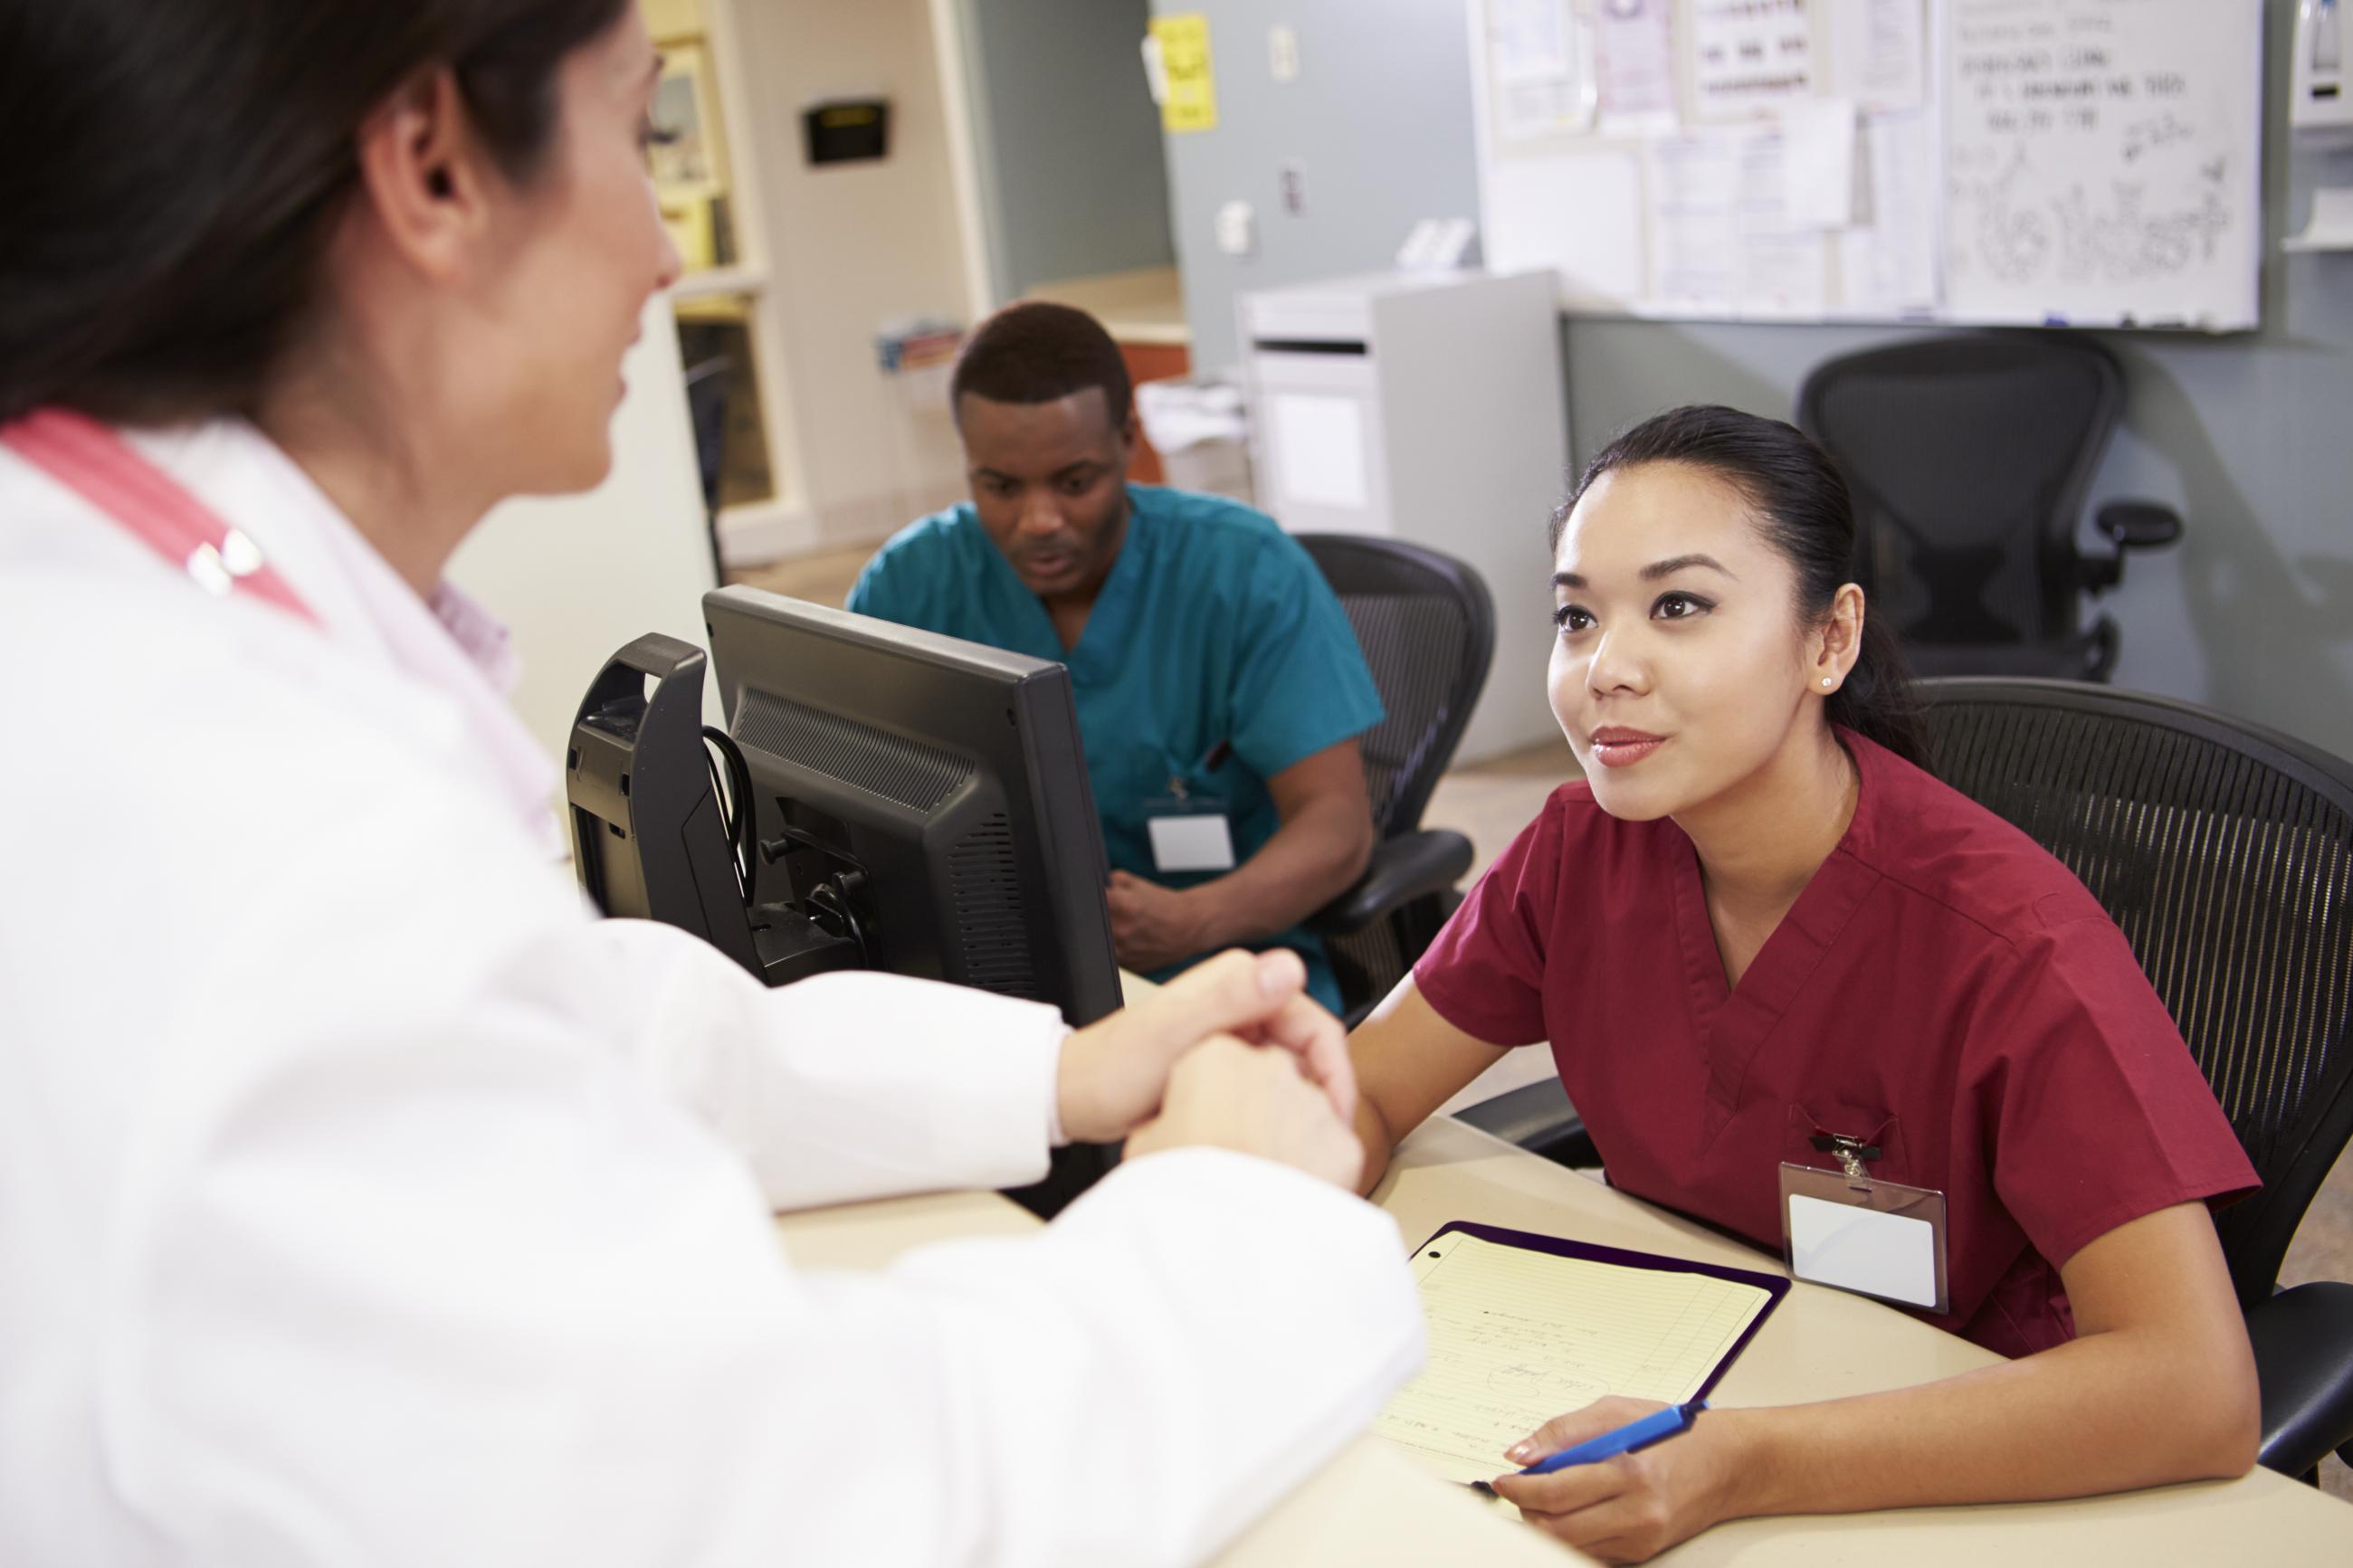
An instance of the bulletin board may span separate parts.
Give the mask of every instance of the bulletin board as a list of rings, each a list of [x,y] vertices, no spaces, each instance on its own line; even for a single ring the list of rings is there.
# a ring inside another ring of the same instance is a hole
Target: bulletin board
[[[1671,319],[2088,325],[2236,331],[2256,326],[2261,252],[2262,0],[1470,0],[1484,258],[1495,270],[1556,269],[1566,311]]]

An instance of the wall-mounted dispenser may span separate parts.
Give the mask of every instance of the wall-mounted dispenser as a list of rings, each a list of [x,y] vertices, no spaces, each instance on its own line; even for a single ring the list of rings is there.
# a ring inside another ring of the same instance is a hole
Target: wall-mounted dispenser
[[[2348,71],[2345,6],[2340,0],[2300,0],[2291,67],[2290,124],[2296,149],[2330,157],[2342,164],[2353,149],[2353,71]],[[2353,249],[2353,169],[2339,167],[2336,183],[2324,179],[2315,189],[2311,213],[2304,231],[2283,241],[2290,251]]]

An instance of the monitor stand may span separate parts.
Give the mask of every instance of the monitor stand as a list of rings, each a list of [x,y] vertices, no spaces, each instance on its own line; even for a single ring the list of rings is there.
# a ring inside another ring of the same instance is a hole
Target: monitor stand
[[[660,921],[701,936],[771,987],[832,970],[870,967],[857,910],[862,873],[844,863],[815,877],[805,897],[748,910],[710,767],[702,717],[705,655],[691,645],[659,634],[638,637],[609,659],[579,707],[566,761],[567,813],[576,868],[586,892],[606,915]],[[771,859],[799,847],[787,840],[760,848]],[[735,773],[741,810],[751,808],[740,765]]]

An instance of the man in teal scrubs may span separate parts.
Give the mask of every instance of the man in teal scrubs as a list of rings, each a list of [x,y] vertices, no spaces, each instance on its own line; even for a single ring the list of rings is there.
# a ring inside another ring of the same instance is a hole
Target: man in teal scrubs
[[[1159,979],[1224,946],[1292,946],[1307,960],[1313,994],[1336,1010],[1339,992],[1319,941],[1299,924],[1362,874],[1374,837],[1357,739],[1383,711],[1346,616],[1309,555],[1266,515],[1223,498],[1126,482],[1138,432],[1127,374],[1116,347],[1093,318],[1066,307],[1024,302],[999,312],[977,330],[960,356],[951,390],[974,500],[917,521],[891,540],[865,569],[848,604],[850,610],[1066,664],[1112,873],[1106,898],[1122,964]]]

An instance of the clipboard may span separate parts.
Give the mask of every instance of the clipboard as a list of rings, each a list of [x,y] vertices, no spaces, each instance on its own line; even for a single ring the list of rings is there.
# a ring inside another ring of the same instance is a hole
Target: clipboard
[[[1374,1431],[1452,1480],[1485,1480],[1509,1467],[1502,1451],[1547,1420],[1613,1393],[1678,1405],[1707,1396],[1788,1293],[1791,1281],[1783,1276],[1591,1244],[1465,1221],[1442,1226],[1411,1254],[1429,1330],[1430,1361],[1376,1421]]]

